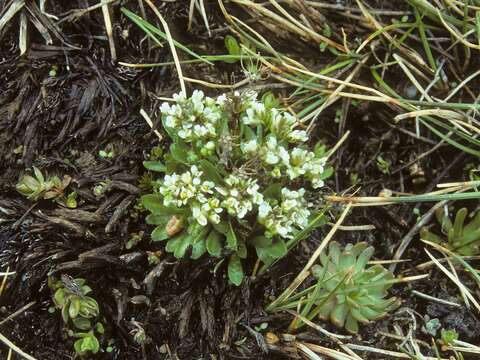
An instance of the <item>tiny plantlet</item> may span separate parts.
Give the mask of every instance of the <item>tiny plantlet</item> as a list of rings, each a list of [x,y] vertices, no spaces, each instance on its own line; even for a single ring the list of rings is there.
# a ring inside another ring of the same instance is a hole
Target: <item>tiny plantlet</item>
[[[31,200],[36,201],[40,199],[59,199],[63,197],[65,188],[66,189],[71,181],[71,177],[66,174],[62,180],[56,176],[45,178],[40,170],[34,166],[33,168],[34,176],[28,175],[24,175],[16,185],[17,191],[28,199]]]
[[[317,316],[323,320],[330,320],[332,324],[340,328],[344,327],[349,333],[357,333],[359,329],[359,323],[366,324],[386,316],[388,312],[399,306],[400,301],[394,297],[386,299],[387,291],[395,281],[393,274],[380,265],[367,266],[374,252],[374,248],[365,243],[349,244],[342,250],[338,242],[330,242],[328,255],[323,253],[320,258],[321,264],[313,266],[312,272],[318,282],[308,294],[305,306],[301,309],[301,314],[311,321]],[[296,318],[289,328],[297,329],[304,324]]]
[[[95,354],[100,350],[100,345],[95,333],[104,334],[104,328],[102,323],[98,321],[99,313],[99,306],[96,300],[87,295],[93,290],[85,283],[85,280],[80,278],[74,279],[68,275],[63,274],[60,280],[52,283],[51,286],[55,291],[53,297],[55,307],[61,311],[62,318],[65,324],[70,328],[69,335],[77,339],[74,344],[74,349],[78,355],[83,356],[90,353]]]
[[[421,229],[420,235],[422,239],[439,244],[462,256],[467,256],[478,255],[480,252],[480,212],[475,213],[470,215],[471,219],[466,225],[465,222],[469,211],[465,208],[458,210],[453,221],[449,217],[444,208],[438,208],[435,214],[438,222],[440,223],[442,233],[446,235],[446,238],[431,232],[429,228],[425,227]]]
[[[153,193],[143,196],[142,203],[151,213],[146,220],[148,224],[157,225],[152,234],[153,241],[167,240],[166,249],[179,259],[189,255],[193,259],[197,259],[207,253],[212,257],[228,259],[228,277],[233,284],[240,285],[244,276],[242,260],[247,258],[247,249],[252,246],[261,260],[267,264],[287,254],[288,248],[287,244],[311,225],[312,219],[317,219],[320,208],[309,201],[310,192],[323,188],[324,181],[333,171],[326,166],[326,151],[323,145],[317,144],[312,151],[308,149],[309,136],[299,121],[292,115],[275,107],[277,103],[273,96],[266,96],[259,102],[256,92],[248,92],[222,95],[215,99],[207,97],[200,91],[194,91],[191,97],[187,98],[182,94],[174,95],[175,104],[164,103],[161,108],[163,126],[172,141],[168,152],[163,155],[163,161],[149,159],[143,163],[148,170],[164,173],[163,177],[152,181]]]

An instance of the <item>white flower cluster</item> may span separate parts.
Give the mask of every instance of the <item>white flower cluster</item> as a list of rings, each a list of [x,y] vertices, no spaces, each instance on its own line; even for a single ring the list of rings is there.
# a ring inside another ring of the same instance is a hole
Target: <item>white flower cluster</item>
[[[202,91],[195,90],[190,98],[187,99],[183,93],[173,95],[176,104],[171,105],[165,102],[161,106],[160,111],[165,117],[165,126],[170,129],[176,132],[180,138],[186,142],[192,142],[199,139],[204,140],[215,138],[217,135],[216,126],[218,121],[221,117],[221,111],[215,100],[209,97],[205,97]]]
[[[168,206],[184,207],[188,203],[192,210],[192,214],[199,224],[203,226],[207,225],[208,220],[215,224],[220,222],[220,214],[223,210],[220,206],[220,201],[213,196],[215,184],[210,181],[203,181],[201,177],[203,173],[194,164],[189,170],[179,175],[175,173],[171,175],[166,175],[159,188],[159,192],[163,197],[163,205]]]
[[[272,237],[278,235],[284,238],[292,238],[294,233],[296,230],[305,228],[308,224],[310,214],[308,202],[305,199],[305,190],[302,188],[297,191],[291,191],[285,188],[283,188],[281,192],[282,198],[278,204],[271,204],[267,202],[263,202],[259,207],[258,219],[260,223],[264,225],[267,230],[265,235],[268,237]]]
[[[164,206],[172,206],[183,207],[188,204],[192,210],[192,215],[200,225],[206,226],[208,222],[215,224],[220,223],[220,214],[225,210],[230,215],[242,220],[249,213],[258,208],[258,221],[265,226],[267,236],[271,237],[278,235],[284,238],[291,238],[296,230],[307,226],[310,213],[308,209],[309,205],[305,198],[305,190],[291,191],[284,187],[281,192],[281,198],[279,202],[269,199],[265,200],[263,195],[259,191],[259,187],[255,180],[238,175],[231,175],[226,178],[224,187],[216,186],[212,181],[203,181],[201,177],[203,173],[195,166],[191,166],[190,170],[179,175],[175,173],[171,175],[166,175],[164,181],[158,190],[163,197]]]
[[[257,176],[249,176],[238,173],[228,175],[221,184],[203,180],[201,171],[194,165],[187,171],[181,174],[174,173],[165,177],[159,188],[165,206],[190,207],[193,218],[203,227],[209,223],[218,224],[221,220],[221,215],[226,214],[240,220],[251,214],[256,214],[258,220],[266,229],[266,236],[273,237],[292,238],[295,232],[307,226],[310,213],[309,208],[310,204],[304,198],[305,190],[292,191],[287,188],[283,188],[279,199],[264,198],[261,187],[265,185],[265,175],[292,180],[302,177],[310,181],[314,189],[324,186],[322,178],[325,168],[326,158],[318,156],[313,152],[305,149],[308,138],[307,132],[301,129],[301,123],[292,115],[274,108],[266,107],[264,103],[257,100],[256,92],[235,93],[233,97],[222,95],[214,99],[204,96],[203,92],[196,90],[188,100],[182,93],[174,95],[175,104],[164,103],[161,107],[165,127],[187,143],[191,143],[192,152],[211,161],[225,130],[221,124],[227,117],[240,114],[239,121],[227,121],[233,126],[243,125],[242,132],[237,129],[227,129],[227,137],[233,133],[232,139],[237,142],[233,147],[231,162],[235,168],[241,168],[245,163],[254,159],[260,162]],[[245,125],[249,130],[243,134]]]
[[[312,183],[313,188],[319,188],[325,186],[321,176],[325,169],[326,158],[319,158],[313,152],[297,147],[289,151],[286,147],[280,144],[275,136],[271,134],[266,137],[265,143],[261,145],[254,139],[240,145],[241,151],[247,156],[254,157],[258,156],[265,165],[273,167],[269,174],[276,178],[287,175],[292,181],[302,175]]]
[[[259,192],[259,186],[255,180],[232,174],[226,178],[225,182],[227,186],[225,187],[216,187],[217,190],[224,198],[221,204],[231,216],[235,216],[239,219],[243,219],[245,215],[253,210],[254,205],[261,205],[264,201],[263,195]]]
[[[269,131],[272,134],[280,141],[285,140],[290,143],[300,143],[308,140],[308,136],[305,130],[296,130],[295,128],[300,125],[300,124],[294,116],[287,112],[281,112],[276,109],[266,109],[263,103],[256,101],[250,101],[246,110],[246,115],[242,118],[242,122],[247,125],[264,125]]]
[[[261,125],[268,130],[268,135],[266,136],[263,144],[259,144],[255,138],[240,145],[241,151],[247,156],[254,157],[258,155],[264,164],[273,167],[270,173],[271,176],[278,178],[286,174],[292,181],[300,176],[304,176],[311,181],[313,188],[320,188],[325,184],[320,178],[324,170],[324,166],[326,162],[326,158],[318,158],[313,152],[305,150],[299,147],[295,147],[291,150],[288,148],[289,144],[302,144],[308,140],[308,136],[306,131],[296,129],[300,124],[295,117],[286,112],[281,112],[276,109],[266,110],[264,103],[249,99],[248,106],[241,120],[246,125],[253,126],[257,126]]]

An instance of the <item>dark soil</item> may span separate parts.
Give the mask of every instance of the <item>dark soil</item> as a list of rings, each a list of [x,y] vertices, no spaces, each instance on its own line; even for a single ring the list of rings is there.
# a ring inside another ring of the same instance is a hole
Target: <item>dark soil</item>
[[[222,267],[213,275],[213,263],[206,257],[196,261],[178,261],[163,251],[163,244],[150,243],[144,214],[135,207],[144,172],[142,162],[152,146],[158,145],[158,139],[138,112],[142,108],[154,119],[161,101],[156,97],[169,96],[179,88],[174,67],[133,69],[112,64],[101,11],[97,9],[73,21],[60,24],[61,34],[48,46],[30,22],[28,52],[20,58],[18,44],[18,15],[0,34],[0,265],[2,271],[15,271],[0,299],[0,317],[4,318],[32,302],[28,309],[0,325],[0,331],[24,351],[39,359],[73,358],[72,339],[68,336],[59,313],[49,314],[52,292],[46,283],[49,276],[57,278],[63,273],[86,279],[99,303],[107,326],[101,341],[105,350],[107,343],[113,347],[112,353],[101,352],[96,359],[278,359],[299,357],[287,341],[268,346],[264,337],[266,331],[280,335],[285,332],[292,316],[286,314],[268,314],[262,309],[289,284],[318,245],[327,229],[322,229],[304,242],[263,276],[248,279],[238,288],[227,283]],[[328,182],[329,192],[338,192],[350,186],[350,174],[357,173],[363,194],[376,195],[384,188],[402,192],[427,192],[438,183],[450,179],[462,180],[462,169],[471,160],[446,146],[418,164],[421,170],[414,173],[402,167],[433,144],[416,140],[392,126],[388,107],[383,105],[350,107],[349,116],[337,124],[333,110],[324,114],[316,135],[332,146],[348,129],[353,134],[333,159],[337,174]],[[411,313],[422,325],[426,316],[439,319],[444,327],[456,329],[462,340],[480,344],[480,321],[473,312],[428,302],[412,295],[412,288],[440,298],[457,298],[458,292],[443,275],[431,267],[429,280],[394,287],[392,293],[403,299],[402,311],[364,328],[352,341],[397,351],[396,342],[382,336],[378,331],[393,332],[392,324],[396,322],[406,333],[411,325]],[[359,208],[348,218],[347,225],[372,224],[378,229],[370,232],[340,232],[337,240],[345,242],[367,241],[375,246],[377,259],[390,259],[398,243],[415,223],[414,204],[384,208]],[[79,193],[79,207],[73,211],[51,201],[29,202],[14,190],[21,174],[35,166],[50,175],[70,175],[73,180],[69,190]],[[168,48],[154,49],[137,27],[121,14],[118,3],[112,6],[117,55],[123,61],[152,63],[172,60]],[[176,39],[202,53],[223,53],[222,40],[228,30],[217,31],[213,40],[209,39],[200,20],[188,33],[188,1],[158,2]],[[238,68],[224,63],[214,69],[201,66],[184,66],[186,76],[227,81]],[[397,272],[410,275],[421,274],[414,266],[428,260],[420,244],[414,240],[404,257],[415,261],[397,266]],[[73,9],[86,8],[87,0],[53,2],[47,10],[54,14],[64,14]],[[297,338],[326,346],[337,347],[322,336],[307,328]],[[211,4],[208,12],[211,27],[221,29],[225,24],[217,7]],[[148,337],[142,347],[133,341],[135,327],[131,321],[140,323]],[[133,233],[145,232],[144,238],[138,247],[128,251],[124,245]],[[107,193],[99,198],[93,195],[93,187],[105,179],[111,181]],[[389,173],[382,173],[375,162],[379,154],[390,163]],[[414,337],[430,343],[431,338],[417,327]],[[131,10],[140,14],[137,1],[120,1]],[[113,148],[113,159],[98,157],[98,151]],[[148,257],[153,251],[161,261],[156,265],[149,265]],[[267,330],[254,330],[263,322],[269,323]],[[255,262],[253,257],[245,268],[252,269]],[[8,3],[0,3],[0,15]],[[2,345],[0,352],[6,358],[7,351]],[[325,328],[335,331],[328,323],[322,323]],[[148,19],[155,24],[153,13]],[[425,211],[428,205],[417,206]]]

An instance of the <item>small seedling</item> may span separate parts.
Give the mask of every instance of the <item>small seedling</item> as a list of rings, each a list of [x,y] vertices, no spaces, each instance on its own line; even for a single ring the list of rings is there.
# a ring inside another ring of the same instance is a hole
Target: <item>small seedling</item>
[[[34,176],[28,175],[24,175],[17,184],[16,187],[17,191],[30,200],[36,201],[40,199],[53,199],[62,197],[66,188],[67,188],[71,181],[71,177],[66,174],[62,180],[56,176],[49,177],[46,181],[41,171],[37,168],[33,166]]]
[[[458,340],[459,336],[457,332],[454,330],[448,330],[442,329],[441,332],[441,340],[442,344],[447,346],[449,345],[453,345],[453,344],[455,340]]]
[[[433,233],[426,227],[422,228],[420,235],[422,239],[439,244],[462,256],[470,256],[480,254],[480,212],[474,213],[469,216],[473,219],[468,224],[464,224],[467,217],[468,211],[465,207],[457,211],[454,221],[451,220],[443,207],[438,209],[435,214],[438,221],[441,226],[442,233],[446,235],[446,238]]]
[[[390,174],[391,168],[391,162],[385,159],[380,155],[378,155],[376,160],[377,168],[384,174]]]
[[[98,184],[93,187],[93,192],[96,197],[100,197],[104,195],[105,191],[105,189],[108,183],[106,182],[99,182]]]
[[[74,191],[67,195],[67,197],[65,203],[68,208],[76,208],[78,205],[77,199],[78,195],[77,192]]]
[[[145,232],[141,231],[137,233],[132,233],[130,239],[125,243],[125,247],[128,251],[129,250],[136,246],[136,245],[142,241],[144,234],[144,233]]]
[[[114,157],[114,152],[113,150],[109,150],[105,149],[106,150],[101,150],[99,151],[99,155],[101,158],[110,159]]]
[[[67,332],[73,337],[78,338],[74,344],[74,348],[78,355],[83,356],[89,353],[96,353],[100,350],[100,345],[95,333],[104,334],[104,327],[102,323],[97,321],[99,314],[99,306],[96,300],[87,295],[93,290],[85,283],[85,280],[80,278],[75,279],[64,273],[60,280],[50,285],[55,291],[53,297],[55,307],[61,311],[63,321],[71,329]]]

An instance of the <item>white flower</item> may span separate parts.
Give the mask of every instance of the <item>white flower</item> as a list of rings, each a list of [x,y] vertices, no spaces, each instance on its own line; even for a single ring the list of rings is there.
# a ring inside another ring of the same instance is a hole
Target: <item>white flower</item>
[[[205,136],[208,132],[207,128],[205,126],[199,125],[194,125],[194,130],[193,130],[195,135],[200,138]]]
[[[165,125],[170,128],[175,128],[177,124],[176,120],[173,116],[169,115],[165,117]]]
[[[289,162],[290,156],[287,150],[282,145],[278,145],[277,138],[270,134],[267,138],[266,143],[262,151],[263,154],[262,157],[266,164],[270,165],[274,165],[278,164],[281,160],[283,164],[287,165]]]
[[[207,225],[208,221],[207,222],[207,218],[205,215],[202,211],[200,207],[196,207],[196,206],[192,208],[192,215],[197,221],[200,225],[205,226]]]
[[[279,159],[279,157],[272,151],[268,151],[266,154],[265,158],[265,162],[268,164],[273,165],[278,163]]]
[[[218,96],[216,100],[216,104],[221,105],[219,106],[223,106],[225,103],[227,99],[227,98],[225,94],[221,94],[223,95]]]
[[[197,204],[193,205],[192,210],[192,215],[197,221],[200,225],[205,226],[207,225],[208,221],[212,222],[214,224],[218,224],[221,220],[219,215],[224,210],[220,206],[220,201],[215,198],[211,198],[206,202],[202,204]]]
[[[291,142],[305,142],[308,140],[308,136],[306,131],[302,130],[294,130],[289,134],[288,139]]]
[[[272,211],[272,208],[268,202],[264,201],[260,203],[259,208],[258,214],[259,218],[266,218],[268,214]]]
[[[250,140],[250,141],[242,143],[240,146],[242,152],[247,154],[256,152],[258,148],[258,144],[256,139],[255,139]]]
[[[169,103],[168,102],[164,102],[160,107],[160,110],[162,114],[167,114],[171,111],[171,107]]]
[[[182,101],[186,100],[186,97],[184,93],[182,92],[181,92],[177,94],[173,94],[173,97],[174,101],[178,102],[182,102]]]

